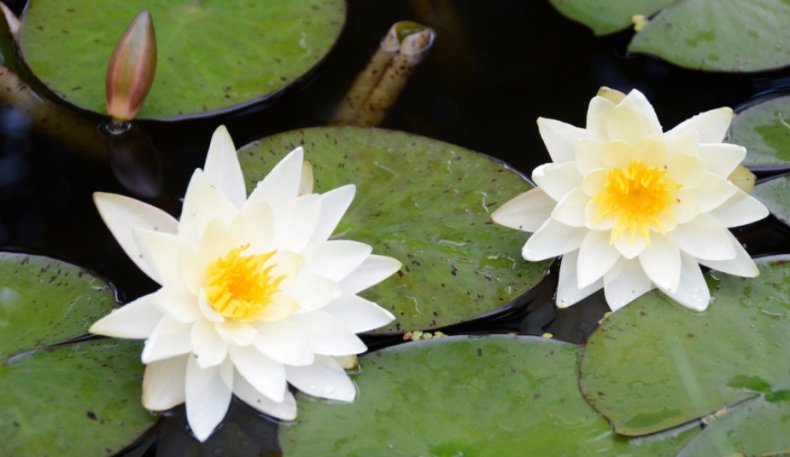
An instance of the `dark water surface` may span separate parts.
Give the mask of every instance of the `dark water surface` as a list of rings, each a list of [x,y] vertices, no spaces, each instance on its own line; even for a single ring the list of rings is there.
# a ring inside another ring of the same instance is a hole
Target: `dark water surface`
[[[165,192],[152,202],[177,216],[188,178],[196,167],[202,167],[211,134],[219,123],[227,125],[238,146],[267,135],[299,127],[323,125],[390,25],[397,20],[412,19],[436,29],[437,39],[431,53],[418,68],[383,127],[407,131],[453,143],[503,159],[528,174],[536,166],[550,160],[539,138],[535,120],[540,115],[583,126],[588,102],[602,84],[624,91],[637,87],[651,100],[666,129],[699,112],[724,105],[737,107],[769,93],[790,93],[790,69],[755,75],[710,74],[681,69],[648,57],[624,55],[631,31],[597,39],[582,26],[564,19],[544,0],[409,0],[349,0],[349,18],[339,43],[320,68],[305,81],[276,100],[218,118],[171,123],[144,122],[140,127],[150,135],[162,158]],[[26,118],[11,107],[0,107],[0,247],[49,255],[92,269],[115,284],[124,299],[133,299],[156,288],[124,255],[98,216],[90,197],[94,190],[130,194],[113,176],[108,159],[72,150],[37,135]],[[235,400],[224,426],[206,443],[199,445],[187,432],[182,408],[177,408],[128,455],[168,456],[173,455],[276,455],[276,426]],[[556,284],[556,270],[520,304],[506,313],[446,329],[446,333],[519,331],[540,334],[547,330],[568,341],[582,341],[607,309],[600,293],[567,310],[556,311],[551,295]],[[773,218],[735,231],[753,255],[790,251],[790,229]],[[399,339],[367,339],[372,349],[390,344]],[[24,1],[10,2],[17,12],[24,7]]]

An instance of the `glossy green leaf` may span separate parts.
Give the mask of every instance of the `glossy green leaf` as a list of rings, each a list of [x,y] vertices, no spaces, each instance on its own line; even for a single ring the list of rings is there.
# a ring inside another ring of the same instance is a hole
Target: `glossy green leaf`
[[[746,147],[748,151],[744,164],[756,167],[785,166],[790,165],[790,96],[782,96],[769,99],[765,101],[754,105],[738,113],[730,127],[729,136],[729,141]]]
[[[790,65],[790,48],[786,45],[790,40],[790,2],[782,0],[681,0],[671,5],[656,17],[640,32],[636,35],[629,46],[629,51],[654,55],[685,68],[713,71],[752,72],[779,68]]]
[[[736,403],[790,387],[790,367],[787,363],[787,349],[790,345],[790,264],[787,257],[759,258],[760,276],[752,279],[735,277],[719,273],[708,275],[709,285],[713,288],[711,304],[706,311],[700,313],[683,308],[658,292],[649,293],[608,318],[589,338],[580,365],[582,391],[593,407],[610,419],[616,431],[626,435],[643,435],[667,429],[707,415]]]
[[[362,294],[391,310],[398,320],[377,332],[388,332],[436,328],[477,317],[509,303],[536,285],[544,276],[546,262],[534,263],[523,261],[519,253],[527,234],[491,224],[489,213],[514,196],[531,188],[524,179],[500,162],[457,146],[401,132],[353,127],[330,127],[286,132],[247,146],[240,151],[240,158],[249,188],[265,176],[282,157],[297,145],[304,144],[306,159],[313,164],[316,192],[323,192],[349,183],[357,185],[356,197],[335,233],[336,237],[357,240],[372,245],[376,254],[392,256],[402,262],[403,268],[398,274]]]
[[[790,225],[790,190],[790,176],[782,176],[757,185],[752,192],[752,195],[766,205],[770,212],[780,220],[789,225]]]
[[[777,456],[790,454],[790,436],[788,422],[790,416],[790,391],[785,391],[785,399],[773,401],[759,399],[736,406],[722,417],[716,419],[695,438],[688,443],[677,457],[761,456]],[[782,455],[776,451],[785,451]],[[774,396],[781,396],[780,392]]]
[[[353,378],[359,389],[358,398],[351,404],[317,400],[303,395],[297,396],[299,415],[295,423],[281,425],[280,442],[285,455],[290,457],[309,456],[511,456],[673,456],[684,442],[696,433],[696,427],[671,436],[630,442],[626,438],[613,434],[607,422],[595,413],[580,395],[577,384],[577,363],[579,350],[577,346],[541,338],[493,335],[482,337],[453,337],[399,345],[360,358],[361,370]]]
[[[635,15],[649,16],[677,0],[549,0],[552,5],[568,18],[584,24],[591,28],[596,35],[605,35],[625,29],[633,24],[633,19]]]
[[[139,114],[139,118],[171,118],[209,113],[228,109],[267,97],[297,80],[315,66],[332,47],[342,28],[345,17],[345,3],[341,0],[277,0],[257,1],[225,0],[221,1],[199,0],[105,0],[98,2],[90,0],[30,0],[25,13],[20,38],[22,55],[33,72],[46,86],[71,103],[92,111],[105,113],[105,73],[115,45],[132,19],[143,9],[151,11],[157,38],[158,60],[154,84]]]
[[[645,27],[635,35],[628,48],[630,52],[649,54],[659,57],[682,67],[710,71],[741,72],[754,72],[780,68],[790,65],[790,49],[784,44],[790,41],[790,4],[785,0],[614,0],[551,0],[552,4],[563,14],[592,28],[596,34],[601,35],[624,29],[630,25],[635,14],[649,16],[664,8],[660,13],[651,18]]]
[[[89,273],[72,265],[42,257],[1,252],[0,257],[0,380],[0,455],[110,455],[132,443],[153,424],[154,418],[142,408],[139,400],[143,367],[139,360],[141,344],[107,339],[67,343],[72,339],[85,333],[91,323],[111,310],[115,304],[113,293],[109,286]]]

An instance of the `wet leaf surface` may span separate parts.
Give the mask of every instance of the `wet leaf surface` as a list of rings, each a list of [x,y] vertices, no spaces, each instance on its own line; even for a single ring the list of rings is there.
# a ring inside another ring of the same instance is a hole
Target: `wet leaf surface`
[[[729,141],[746,147],[748,152],[743,164],[754,167],[765,167],[790,166],[790,96],[786,95],[765,100],[757,104],[753,105],[738,113],[731,125],[729,135]]]
[[[790,387],[790,371],[786,349],[790,343],[790,264],[787,256],[761,258],[757,262],[762,274],[754,279],[734,277],[720,273],[708,274],[708,282],[712,290],[712,302],[706,311],[699,313],[684,308],[657,292],[651,292],[611,316],[591,335],[585,348],[580,366],[582,392],[594,407],[612,421],[616,431],[628,435],[643,435],[665,430],[710,414],[741,401],[763,397]]]
[[[756,456],[772,456],[788,455],[774,452],[782,450],[790,453],[790,438],[788,438],[788,418],[790,418],[790,392],[785,391],[784,398],[771,401],[759,399],[739,405],[708,425],[705,430],[687,444],[677,457],[713,457],[739,455]],[[783,396],[780,392],[776,397]]]
[[[216,1],[164,0],[146,1],[30,0],[25,13],[20,38],[20,46],[25,60],[35,75],[55,93],[79,107],[101,113],[105,112],[105,72],[116,43],[134,17],[145,8],[151,12],[157,37],[158,60],[154,84],[137,118],[170,118],[221,111],[269,96],[299,79],[319,62],[332,47],[345,22],[345,3],[341,0],[284,0],[252,2],[237,0]]]
[[[550,0],[551,4],[567,17],[590,27],[596,35],[605,35],[625,29],[633,25],[633,15],[641,15],[647,17],[652,15],[677,0],[611,0],[595,1],[573,0]]]
[[[48,258],[14,253],[0,253],[0,391],[0,439],[4,455],[110,455],[131,444],[154,423],[154,417],[142,408],[139,398],[143,367],[139,360],[141,345],[135,342],[106,339],[67,342],[87,332],[88,326],[115,306],[113,292],[106,283],[78,267]]]
[[[771,213],[786,224],[790,225],[790,198],[787,197],[790,195],[790,176],[782,176],[784,177],[775,178],[760,184],[756,186],[752,193],[754,197],[764,203]]]
[[[291,457],[328,455],[361,456],[472,456],[561,455],[566,457],[598,455],[615,456],[673,456],[681,445],[697,432],[695,428],[668,437],[631,441],[612,433],[608,423],[596,414],[580,395],[576,380],[578,346],[540,338],[491,335],[483,337],[452,337],[406,344],[375,352],[361,358],[361,371],[353,377],[359,389],[359,398],[352,404],[332,403],[298,395],[299,415],[295,423],[281,426],[280,439],[284,454]]]
[[[636,34],[628,48],[629,52],[633,52],[653,55],[685,68],[712,71],[737,72],[755,72],[781,68],[790,65],[790,49],[782,43],[790,42],[790,29],[786,26],[790,18],[790,5],[784,0],[641,0],[637,1],[609,0],[594,2],[587,0],[551,0],[552,4],[563,14],[590,27],[598,36],[627,28],[632,22],[632,16],[636,14],[649,16],[666,7],[648,21],[646,26]]]

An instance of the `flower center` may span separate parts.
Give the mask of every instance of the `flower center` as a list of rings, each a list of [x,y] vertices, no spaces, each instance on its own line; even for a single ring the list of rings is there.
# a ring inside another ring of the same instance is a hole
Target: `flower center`
[[[272,295],[278,290],[279,283],[283,280],[284,276],[274,277],[271,272],[275,265],[266,263],[277,251],[272,251],[264,254],[242,256],[242,252],[250,246],[247,244],[230,251],[210,264],[206,273],[207,283],[205,290],[210,306],[224,317],[241,321],[253,321],[260,317],[271,302]]]
[[[673,217],[676,200],[674,194],[682,186],[673,180],[665,177],[666,169],[659,167],[651,167],[638,160],[632,160],[626,167],[609,169],[603,186],[592,199],[597,206],[597,213],[594,218],[595,221],[609,217],[614,218],[614,226],[611,232],[610,243],[614,242],[626,232],[630,232],[632,241],[639,233],[650,246],[650,229],[664,233],[662,217]]]

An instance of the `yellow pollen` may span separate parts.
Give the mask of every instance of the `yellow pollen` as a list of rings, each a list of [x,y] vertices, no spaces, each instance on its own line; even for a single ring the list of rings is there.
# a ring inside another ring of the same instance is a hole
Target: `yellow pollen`
[[[667,172],[664,168],[648,166],[639,160],[632,160],[626,167],[610,169],[602,187],[592,199],[598,209],[593,221],[611,217],[615,220],[611,233],[610,245],[628,231],[633,241],[640,234],[649,247],[651,243],[650,234],[651,229],[663,234],[665,231],[661,217],[668,218],[674,217],[676,201],[675,194],[681,187],[679,183],[664,176]]]
[[[257,319],[264,313],[266,308],[271,302],[272,295],[277,291],[283,276],[274,277],[271,272],[275,264],[266,265],[267,261],[277,252],[273,251],[264,254],[243,256],[242,253],[250,246],[247,244],[231,250],[223,256],[218,258],[209,265],[206,272],[207,284],[205,288],[208,302],[212,308],[224,317],[240,321],[252,321]]]

